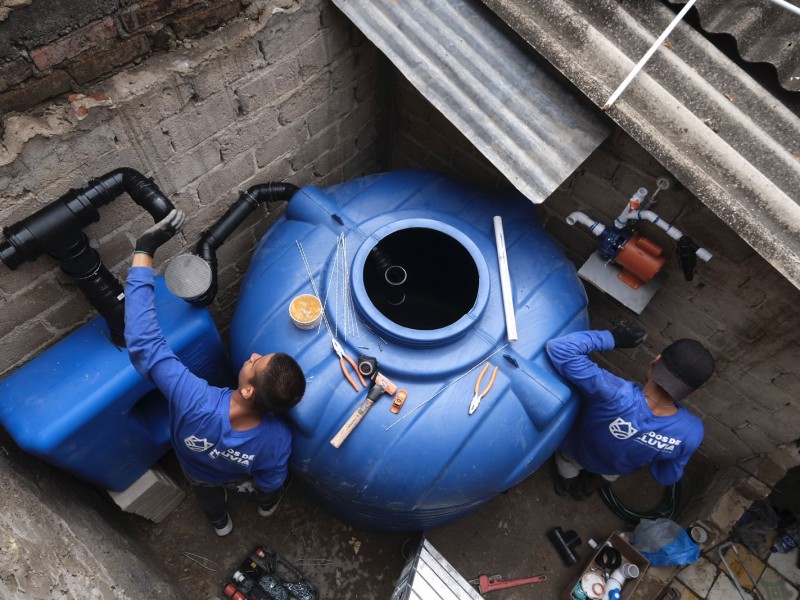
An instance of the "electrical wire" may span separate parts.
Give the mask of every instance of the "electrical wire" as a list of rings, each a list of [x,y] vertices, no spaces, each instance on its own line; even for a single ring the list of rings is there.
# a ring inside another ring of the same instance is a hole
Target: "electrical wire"
[[[666,486],[662,498],[657,506],[648,511],[636,511],[626,506],[614,493],[610,484],[604,485],[600,490],[601,497],[606,505],[611,511],[624,520],[632,525],[636,525],[643,519],[653,520],[659,518],[665,518],[669,519],[674,513],[680,501],[681,490],[680,481],[668,486]]]

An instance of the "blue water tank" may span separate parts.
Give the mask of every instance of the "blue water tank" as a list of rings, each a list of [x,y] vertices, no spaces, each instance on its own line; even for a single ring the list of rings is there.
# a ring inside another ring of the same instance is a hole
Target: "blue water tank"
[[[549,338],[588,327],[586,295],[573,267],[544,231],[530,202],[515,191],[489,195],[438,174],[418,171],[399,171],[355,180],[325,189],[304,187],[290,201],[285,214],[259,242],[244,280],[231,329],[232,359],[239,365],[253,352],[285,351],[295,356],[307,375],[307,394],[289,415],[295,436],[291,464],[296,478],[334,515],[352,525],[386,531],[410,531],[440,526],[472,510],[531,475],[556,449],[577,415],[578,398],[553,370],[543,349]],[[324,300],[331,331],[352,358],[365,355],[377,358],[378,370],[409,395],[399,413],[392,413],[393,396],[379,399],[338,449],[329,443],[367,395],[363,388],[358,392],[345,380],[325,326],[303,331],[292,323],[287,307],[296,295],[316,292]],[[493,216],[502,216],[519,341],[507,343]],[[477,377],[486,359],[499,369],[494,386],[473,414],[467,414]]]
[[[99,487],[114,491],[124,491],[170,449],[167,401],[150,382],[141,378],[131,364],[127,350],[116,346],[110,341],[108,328],[103,317],[97,316],[0,382],[0,422],[20,447],[45,461]],[[172,295],[167,289],[162,277],[156,277],[156,305],[159,322],[170,346],[193,373],[219,385],[230,385],[232,376],[228,356],[208,311],[188,304]]]

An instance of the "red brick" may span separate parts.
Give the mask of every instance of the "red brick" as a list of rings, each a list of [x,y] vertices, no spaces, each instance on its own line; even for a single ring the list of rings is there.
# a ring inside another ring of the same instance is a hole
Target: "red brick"
[[[21,111],[31,108],[44,101],[68,91],[72,88],[73,83],[69,76],[62,71],[55,71],[39,79],[34,79],[14,90],[0,95],[0,114],[15,111]]]
[[[23,58],[18,58],[10,62],[0,66],[0,91],[16,85],[29,77],[32,73],[32,69],[29,63]]]
[[[112,18],[108,17],[95,21],[80,29],[62,37],[47,45],[37,48],[29,53],[35,65],[42,71],[46,70],[80,54],[110,39],[116,37],[117,33],[116,27]]]
[[[147,38],[143,33],[124,40],[117,40],[107,43],[102,47],[75,60],[67,66],[68,71],[78,83],[85,83],[113,70],[113,69],[149,52],[150,48]]]
[[[124,29],[128,32],[134,32],[142,27],[159,20],[176,12],[182,10],[200,2],[202,0],[144,0],[125,9],[119,13],[119,17]]]
[[[175,19],[172,24],[176,35],[178,39],[182,39],[196,35],[207,29],[214,27],[237,16],[241,9],[241,5],[240,1],[218,0],[206,7],[191,10]]]

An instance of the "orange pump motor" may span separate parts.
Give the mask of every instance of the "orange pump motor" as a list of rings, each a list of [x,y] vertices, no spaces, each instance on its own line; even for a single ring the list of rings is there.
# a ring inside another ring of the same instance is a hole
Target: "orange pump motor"
[[[664,266],[666,259],[662,256],[663,248],[650,240],[639,235],[633,235],[621,248],[614,258],[614,262],[623,268],[618,277],[621,281],[633,289],[637,289],[643,284],[650,282]]]

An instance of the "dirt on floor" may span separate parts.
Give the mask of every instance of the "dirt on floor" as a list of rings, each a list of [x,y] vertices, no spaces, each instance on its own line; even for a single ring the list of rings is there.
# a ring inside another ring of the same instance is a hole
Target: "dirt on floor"
[[[191,600],[223,597],[222,591],[232,574],[256,546],[262,545],[296,565],[317,588],[320,598],[344,600],[390,599],[403,568],[420,543],[423,532],[386,534],[354,528],[324,512],[307,491],[296,483],[291,486],[274,516],[266,518],[258,516],[253,497],[236,493],[228,499],[234,526],[232,533],[222,538],[217,537],[187,487],[187,498],[159,525],[132,514],[124,514],[133,536],[166,570],[169,576]],[[424,532],[426,538],[467,581],[482,575],[501,575],[505,580],[545,574],[545,582],[490,592],[492,599],[557,598],[581,572],[581,563],[567,567],[546,534],[555,527],[576,532],[583,542],[575,548],[583,561],[592,555],[589,539],[602,543],[615,531],[630,531],[633,527],[609,510],[597,493],[583,501],[558,497],[553,490],[549,462],[529,478],[472,513],[449,524]],[[629,507],[643,512],[659,505],[665,491],[644,471],[614,483],[614,494]],[[708,472],[691,463],[683,482],[682,503],[690,502],[700,492]],[[185,485],[169,455],[161,464],[180,484]]]

